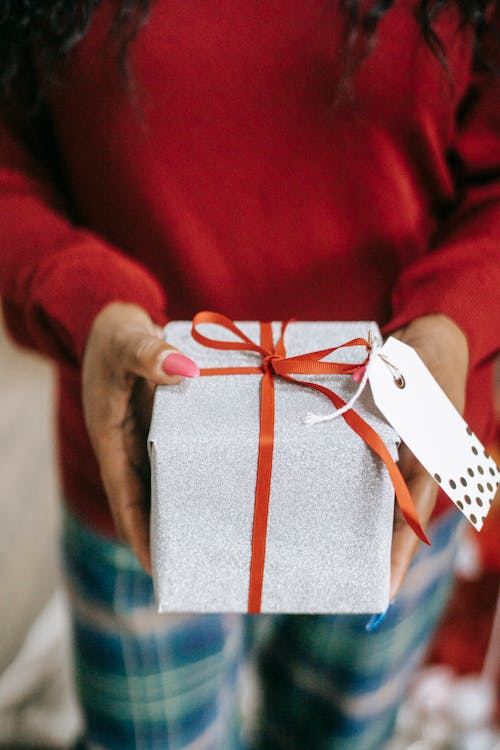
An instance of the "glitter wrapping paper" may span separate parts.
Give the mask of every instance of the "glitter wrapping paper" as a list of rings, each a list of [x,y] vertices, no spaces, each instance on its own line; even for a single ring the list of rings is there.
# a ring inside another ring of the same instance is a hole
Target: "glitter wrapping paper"
[[[306,413],[329,414],[333,404],[318,392],[275,378],[275,435],[261,612],[306,613],[376,613],[388,606],[390,553],[395,492],[385,466],[341,418],[311,426],[303,422]],[[160,612],[247,612],[257,459],[259,442],[260,375],[217,375],[183,380],[179,385],[157,388],[149,439],[152,476],[151,537],[154,585]],[[287,357],[335,346],[359,336],[366,338],[370,329],[380,335],[375,323],[292,322],[284,333]],[[191,338],[191,322],[170,322],[165,329],[166,340],[203,367],[260,366],[261,356],[251,352],[214,350],[200,345]],[[367,386],[354,408],[379,434],[396,459],[398,436],[377,410]],[[357,388],[350,375],[301,376],[297,378],[322,383],[347,401]],[[325,360],[357,362],[365,358],[365,349],[352,348],[333,353]],[[234,340],[233,334],[211,323],[198,326],[203,335],[224,340]],[[258,322],[236,323],[254,342],[261,343]],[[279,338],[280,324],[273,324],[274,342]]]

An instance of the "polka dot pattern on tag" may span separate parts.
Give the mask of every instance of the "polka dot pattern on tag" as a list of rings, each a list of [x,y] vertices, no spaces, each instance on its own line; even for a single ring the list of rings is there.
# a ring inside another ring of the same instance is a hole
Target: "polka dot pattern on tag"
[[[442,472],[438,469],[433,475],[435,479],[476,529],[480,530],[498,487],[500,486],[500,470],[470,428],[466,425],[466,430],[469,454],[471,460],[469,464],[458,469],[457,474],[443,478]]]

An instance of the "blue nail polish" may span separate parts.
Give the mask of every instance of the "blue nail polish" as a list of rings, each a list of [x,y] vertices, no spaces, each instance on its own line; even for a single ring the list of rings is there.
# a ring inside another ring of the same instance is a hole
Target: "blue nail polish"
[[[389,603],[389,605],[385,611],[379,614],[372,615],[365,626],[365,632],[372,632],[376,630],[380,624],[384,621],[392,606],[394,600]]]

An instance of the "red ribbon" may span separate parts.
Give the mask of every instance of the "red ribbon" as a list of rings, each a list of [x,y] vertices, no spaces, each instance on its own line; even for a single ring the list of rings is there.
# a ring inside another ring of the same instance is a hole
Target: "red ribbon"
[[[259,613],[261,609],[262,588],[264,571],[268,513],[272,470],[274,439],[274,377],[279,376],[290,382],[319,391],[331,401],[337,409],[343,407],[346,402],[331,390],[319,384],[296,379],[293,375],[350,374],[368,363],[370,344],[363,338],[357,338],[332,348],[287,358],[284,343],[284,335],[288,322],[282,323],[280,338],[274,346],[271,322],[260,322],[260,345],[253,342],[227,317],[217,313],[204,311],[194,316],[192,326],[192,337],[201,345],[218,350],[251,351],[262,355],[262,365],[253,367],[221,367],[200,369],[200,376],[252,374],[261,374],[260,429],[251,554],[248,605],[248,613]],[[344,420],[384,462],[392,479],[398,504],[406,520],[419,539],[430,544],[420,524],[413,500],[398,467],[381,438],[371,426],[351,409],[342,414]],[[366,347],[368,354],[363,362],[354,364],[327,362],[321,360],[338,349],[355,346]],[[233,333],[239,340],[227,341],[208,338],[197,330],[197,326],[205,323],[216,324]]]

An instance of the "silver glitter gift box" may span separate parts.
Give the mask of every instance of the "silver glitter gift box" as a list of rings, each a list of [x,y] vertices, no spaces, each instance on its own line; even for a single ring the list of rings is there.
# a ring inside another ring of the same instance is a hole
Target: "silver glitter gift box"
[[[385,466],[341,416],[332,421],[309,425],[303,421],[306,413],[327,414],[333,411],[332,403],[320,393],[275,377],[275,420],[273,458],[261,606],[261,612],[304,613],[377,613],[388,607],[390,552],[395,491]],[[261,375],[239,374],[184,379],[179,385],[157,388],[149,439],[152,476],[151,537],[154,582],[159,612],[247,612],[259,435]],[[284,336],[287,357],[325,349],[379,331],[375,323],[291,322]],[[191,336],[191,322],[169,322],[164,337],[203,368],[260,366],[263,358],[251,351],[219,351],[200,345]],[[398,436],[376,409],[367,386],[354,409],[376,430],[396,459]],[[300,375],[299,379],[321,383],[348,401],[357,388],[350,375]],[[337,351],[325,361],[361,362],[367,352],[358,348]],[[200,326],[203,335],[226,341],[234,340],[234,334],[211,323]],[[252,342],[261,342],[258,322],[237,323]],[[274,342],[279,338],[280,323],[273,323]]]

